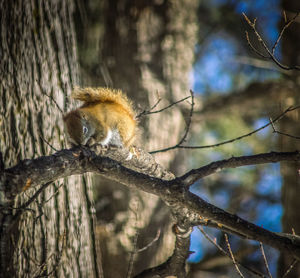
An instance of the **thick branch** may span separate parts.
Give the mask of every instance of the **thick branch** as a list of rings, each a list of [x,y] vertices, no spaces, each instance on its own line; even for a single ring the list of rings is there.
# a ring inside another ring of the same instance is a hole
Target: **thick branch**
[[[182,278],[186,277],[185,268],[185,263],[188,258],[190,254],[189,248],[190,246],[190,235],[192,230],[189,226],[184,227],[180,227],[174,224],[173,230],[176,236],[175,246],[174,251],[167,261],[155,267],[145,270],[136,276],[134,278],[139,278],[162,277],[175,277]]]
[[[162,198],[168,206],[170,206],[175,216],[179,219],[186,219],[186,223],[193,225],[203,224],[203,219],[214,220],[220,227],[224,227],[249,239],[260,241],[280,250],[288,252],[298,259],[300,259],[300,239],[296,236],[288,236],[271,232],[246,221],[237,216],[226,212],[213,205],[208,203],[199,197],[189,192],[188,185],[196,180],[225,168],[265,163],[270,163],[282,161],[300,161],[300,156],[299,152],[281,153],[270,153],[251,156],[241,157],[215,162],[201,168],[191,171],[182,177],[175,179],[170,179],[171,175],[168,176],[168,172],[158,171],[169,178],[165,179],[151,175],[156,171],[155,165],[151,166],[152,171],[148,170],[144,170],[140,172],[125,167],[118,162],[106,157],[98,156],[93,152],[86,148],[76,148],[69,150],[62,150],[50,156],[46,156],[31,160],[26,160],[11,168],[4,171],[1,176],[0,181],[1,190],[6,194],[6,198],[12,198],[26,186],[28,187],[28,180],[30,180],[30,185],[35,186],[64,177],[76,174],[82,174],[86,172],[95,172],[126,185],[132,187],[154,194]],[[139,160],[139,157],[134,157],[132,163]],[[144,157],[143,153],[140,150],[140,156]],[[157,164],[157,169],[162,168]]]
[[[50,156],[44,156],[31,160],[27,159],[22,161],[14,167],[5,170],[0,177],[0,191],[4,192],[7,200],[12,200],[18,194],[32,187],[50,182],[62,178],[78,174],[83,174],[87,172],[97,172],[107,175],[111,169],[118,168],[119,163],[115,161],[121,162],[125,166],[144,174],[153,176],[163,180],[170,180],[176,178],[173,174],[164,169],[161,165],[157,164],[151,155],[137,148],[134,149],[135,155],[129,160],[129,152],[125,149],[113,148],[107,149],[95,146],[94,148],[98,154],[106,156],[98,156],[90,149],[85,147],[61,150]],[[117,172],[114,175],[108,178],[114,179],[113,176],[118,177]]]
[[[277,152],[265,153],[256,155],[236,157],[232,157],[229,159],[213,162],[200,168],[192,170],[182,176],[182,177],[178,178],[181,182],[187,186],[191,185],[198,180],[204,177],[208,176],[212,174],[228,168],[233,168],[250,165],[264,164],[269,163],[274,163],[282,161],[300,161],[300,154],[298,150],[294,152]]]

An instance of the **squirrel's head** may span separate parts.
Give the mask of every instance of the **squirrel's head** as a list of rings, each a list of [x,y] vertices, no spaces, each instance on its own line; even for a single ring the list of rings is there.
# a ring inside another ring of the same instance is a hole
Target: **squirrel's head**
[[[67,132],[68,136],[68,140],[71,144],[76,145],[84,145],[88,144],[95,132],[95,128],[92,122],[84,112],[78,110],[74,110],[65,115],[64,118],[65,125]]]

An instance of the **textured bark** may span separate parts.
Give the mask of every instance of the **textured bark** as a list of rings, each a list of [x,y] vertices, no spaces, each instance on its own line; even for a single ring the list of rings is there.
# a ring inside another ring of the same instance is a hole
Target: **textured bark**
[[[214,168],[211,164],[191,171],[182,177],[172,179],[172,174],[166,171],[152,159],[150,155],[139,150],[141,157],[137,156],[133,157],[130,162],[125,161],[121,163],[110,158],[110,152],[105,152],[103,156],[98,156],[88,148],[80,147],[68,150],[62,150],[50,156],[46,156],[31,160],[23,161],[14,167],[5,170],[0,177],[0,185],[8,192],[16,188],[19,192],[22,188],[20,181],[27,180],[28,176],[32,177],[32,186],[36,186],[43,182],[47,182],[74,174],[82,174],[86,172],[96,172],[130,187],[142,190],[160,197],[170,208],[178,223],[173,230],[179,238],[186,238],[181,244],[187,245],[192,226],[203,225],[213,226],[248,239],[256,240],[288,253],[298,260],[300,259],[300,237],[292,234],[274,233],[227,212],[207,202],[189,191],[189,187],[194,181],[196,172],[200,178],[210,174],[206,168]],[[300,152],[277,153],[273,152],[256,155],[237,157],[237,158],[213,162],[221,168],[219,169],[230,168],[245,165],[253,165],[265,163],[273,163],[281,161],[300,161]],[[173,250],[174,260],[183,264],[185,260],[178,260],[187,256],[187,246]],[[139,168],[139,165],[145,165],[145,158],[152,164],[148,169]],[[44,169],[52,169],[48,172]],[[133,170],[137,165],[137,169]]]
[[[194,47],[196,40],[196,19],[197,1],[149,1],[109,0],[103,2],[98,7],[101,12],[98,21],[94,21],[93,28],[84,31],[78,38],[92,38],[87,32],[93,32],[96,27],[96,22],[103,25],[98,29],[99,44],[98,61],[91,66],[87,65],[86,61],[82,62],[86,85],[106,85],[122,89],[126,92],[141,109],[148,109],[158,101],[157,92],[161,100],[159,108],[189,95],[189,73],[192,68]],[[172,253],[174,245],[174,236],[171,232],[169,209],[155,196],[132,190],[109,181],[104,183],[102,178],[98,178],[95,183],[100,184],[98,191],[99,198],[97,214],[99,222],[98,231],[102,238],[103,264],[106,277],[122,277],[127,270],[130,252],[134,249],[133,240],[138,230],[139,235],[138,242],[139,247],[145,246],[154,238],[159,228],[162,230],[160,239],[150,248],[136,256],[135,267],[135,272],[139,272],[147,267],[156,265],[166,260]],[[142,118],[140,124],[142,128],[140,143],[145,150],[153,150],[172,145],[176,143],[184,131],[184,119],[180,109],[175,107],[157,115]],[[177,152],[170,152],[156,155],[156,160],[166,167],[174,158]],[[115,261],[121,262],[116,266]],[[95,1],[89,1],[95,5]]]
[[[40,1],[8,1],[0,0],[0,41],[1,45],[0,54],[0,75],[1,79],[0,88],[0,149],[3,155],[5,166],[9,167],[22,159],[48,154],[53,151],[48,144],[56,148],[60,148],[64,146],[62,114],[70,105],[68,97],[72,86],[78,83],[78,68],[76,58],[76,45],[72,18],[73,8],[73,0],[58,1],[54,0]],[[97,269],[94,242],[90,183],[81,177],[74,177],[51,184],[31,205],[29,209],[22,211],[8,209],[14,206],[20,207],[34,194],[37,188],[31,188],[31,177],[25,181],[25,186],[20,194],[12,198],[1,192],[1,205],[6,209],[1,211],[1,277],[35,277],[50,274],[55,277],[97,277]],[[72,183],[72,188],[66,186]]]
[[[300,213],[299,190],[300,183],[299,174],[300,162],[296,162],[292,163],[281,163],[281,172],[283,180],[282,193],[282,203],[284,212],[282,219],[282,228],[284,232],[300,234]],[[284,35],[282,43],[283,60],[284,64],[292,66],[300,65],[300,22],[298,17],[296,22],[287,29]],[[283,119],[280,123],[280,131],[292,135],[299,136],[300,134],[299,122],[300,116],[298,109]],[[290,150],[300,149],[300,141],[295,139],[284,136],[281,136],[279,142],[281,149]],[[294,16],[294,12],[298,12],[300,8],[299,1],[295,0],[281,0],[282,6],[287,12],[287,17],[290,18]],[[287,254],[282,254],[278,265],[279,269],[278,277],[281,277],[293,262],[293,258]],[[299,89],[298,90],[298,94],[292,97],[282,100],[281,105],[284,107],[295,104],[299,104]],[[298,263],[289,274],[288,277],[300,277],[300,265]],[[299,71],[294,71],[292,78],[295,84],[299,88],[300,82],[300,76]]]

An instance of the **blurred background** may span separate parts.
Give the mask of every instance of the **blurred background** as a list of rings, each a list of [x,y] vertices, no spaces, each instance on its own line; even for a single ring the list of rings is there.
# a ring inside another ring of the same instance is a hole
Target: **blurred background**
[[[251,44],[264,54],[266,53],[242,15],[246,14],[250,20],[257,18],[256,27],[268,47],[272,49],[283,27],[300,9],[300,2],[296,0],[215,0],[211,1],[191,0],[86,0],[77,0],[75,10],[75,26],[82,86],[108,86],[121,89],[126,92],[136,105],[137,113],[147,110],[159,102],[154,110],[162,108],[189,95],[190,88],[195,92],[195,106],[191,125],[185,145],[194,146],[211,145],[246,134],[266,124],[292,105],[299,105],[299,71],[284,70],[268,59],[264,59],[252,51],[244,33],[248,31]],[[104,277],[124,277],[130,258],[130,251],[135,248],[133,239],[138,235],[137,247],[141,248],[153,240],[157,232],[161,231],[160,238],[149,248],[135,257],[134,273],[162,262],[173,252],[174,240],[171,230],[172,221],[167,207],[157,198],[148,194],[133,191],[99,177],[94,177],[97,224],[96,235],[100,241]],[[300,233],[300,215],[298,163],[282,163],[229,169],[203,179],[192,186],[191,191],[213,204],[274,232]],[[198,168],[213,161],[238,156],[274,151],[290,151],[299,149],[300,140],[274,133],[270,126],[253,135],[219,147],[195,149],[178,149],[155,154],[156,160],[179,176],[192,168]],[[138,144],[148,152],[175,145],[183,135],[188,121],[191,101],[186,100],[163,112],[142,117],[140,121],[141,130]],[[192,235],[189,277],[238,277],[232,262],[222,254],[195,228]],[[290,67],[300,64],[300,17],[285,31],[274,52],[277,60]],[[238,260],[262,273],[267,272],[258,243],[230,236],[231,247]],[[264,247],[271,273],[275,277],[283,277],[293,260],[288,256],[268,247]],[[277,130],[295,136],[300,136],[299,113],[294,111],[287,114],[275,125]],[[227,250],[224,233],[206,227],[205,231]],[[300,277],[300,265],[296,265],[286,277]],[[246,277],[253,277],[247,270],[241,268]]]

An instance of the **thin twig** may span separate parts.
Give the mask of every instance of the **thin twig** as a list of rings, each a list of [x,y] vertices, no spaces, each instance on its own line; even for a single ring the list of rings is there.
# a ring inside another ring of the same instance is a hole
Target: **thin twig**
[[[241,272],[235,259],[232,251],[231,248],[228,238],[227,234],[224,234],[227,245],[227,247],[229,251],[231,258],[237,271],[240,276],[240,277],[244,278],[243,274]]]
[[[191,97],[192,96],[188,96],[184,98],[172,103],[169,105],[161,109],[154,111],[152,111],[158,104],[161,100],[160,98],[159,101],[152,107],[150,108],[152,109],[146,110],[145,110],[136,116],[136,118],[140,118],[142,116],[146,115],[159,113],[170,108],[175,105],[186,100],[187,99]]]
[[[265,266],[268,274],[269,278],[273,278],[272,277],[269,267],[266,256],[264,250],[262,242],[259,242],[261,253],[263,257],[264,263]]]
[[[253,51],[259,56],[266,59],[269,57],[266,55],[265,55],[256,49],[253,45],[250,40],[248,31],[245,31],[246,39],[248,44]]]
[[[272,54],[274,55],[276,48],[283,35],[285,31],[296,19],[299,15],[299,12],[297,13],[296,14],[291,20],[287,22],[286,14],[284,11],[284,19],[286,24],[285,24],[280,33],[277,39],[272,48]]]
[[[137,253],[147,250],[149,248],[159,239],[161,231],[162,230],[158,229],[157,233],[154,239],[148,244],[142,248],[141,248],[136,251]]]
[[[59,185],[58,186],[55,192],[45,201],[43,202],[45,203],[49,202],[53,197],[59,193],[59,189],[65,184],[63,183],[62,183]]]
[[[191,97],[189,96],[188,96],[184,98],[172,103],[169,105],[159,110],[149,112],[146,114],[152,114],[159,113],[170,108],[171,107],[177,104],[186,100],[187,99]]]
[[[296,136],[289,134],[281,132],[276,130],[276,131],[273,132],[284,136],[285,136],[295,139],[300,140],[300,136]]]
[[[246,21],[252,29],[257,38],[259,42],[265,50],[267,52],[268,56],[266,56],[255,48],[250,41],[248,33],[246,31],[246,39],[252,50],[254,50],[256,54],[260,55],[262,57],[267,58],[272,60],[276,65],[285,70],[300,70],[300,66],[289,66],[285,65],[278,61],[278,60],[274,55],[275,50],[286,28],[290,26],[292,22],[294,22],[297,17],[298,17],[299,13],[296,14],[295,18],[292,19],[290,23],[289,21],[285,26],[281,32],[272,49],[271,51],[259,33],[256,28],[256,17],[253,21],[253,22],[249,19],[245,13],[243,13],[243,15]]]
[[[37,212],[33,209],[29,208],[22,208],[7,206],[0,204],[0,211],[1,213],[6,212],[12,210],[17,210],[28,211],[34,214]]]
[[[277,134],[289,137],[295,139],[300,140],[300,136],[296,136],[289,134],[281,132],[277,130],[276,129],[274,123],[270,117],[271,126],[272,124],[273,133],[277,133]]]
[[[141,113],[136,116],[136,118],[139,118],[145,115],[150,114],[151,114],[151,111],[155,108],[156,108],[158,104],[159,104],[162,99],[160,98],[159,97],[157,101],[149,110],[145,110],[141,112]]]
[[[58,150],[54,147],[47,141],[46,141],[42,135],[41,134],[39,135],[42,140],[53,150],[57,152]]]
[[[287,277],[287,276],[299,261],[296,259],[295,258],[287,270],[282,277],[282,278]]]
[[[232,260],[232,259],[229,253],[224,250],[216,241],[217,240],[213,240],[204,230],[203,227],[197,226],[197,227],[208,241],[212,243],[215,247],[221,251],[221,253],[228,257]],[[248,270],[250,272],[259,277],[265,278],[267,277],[263,274],[251,268],[246,265],[244,265],[240,262],[237,260],[235,261],[241,266]]]
[[[61,113],[62,114],[64,114],[63,110],[61,109],[57,102],[53,97],[53,96],[48,95],[46,92],[42,91],[42,93],[48,97],[48,99],[49,97],[51,101],[53,101],[57,108]]]
[[[191,101],[191,107],[188,119],[186,126],[186,129],[184,134],[179,142],[175,145],[174,146],[162,149],[150,152],[150,154],[152,154],[169,151],[170,150],[178,148],[186,139],[187,136],[189,132],[190,127],[193,114],[194,108],[194,93],[191,89],[190,91],[192,103]]]
[[[54,181],[49,181],[51,182],[48,182],[42,185],[41,186],[30,198],[29,200],[28,200],[20,206],[16,208],[13,208],[17,210],[22,210],[26,208],[34,201],[35,201],[38,196]]]
[[[235,138],[224,141],[214,144],[209,145],[189,146],[181,145],[177,144],[175,147],[171,147],[163,150],[170,150],[175,148],[192,149],[201,149],[218,147],[227,144],[232,143],[232,142],[240,140],[246,137],[252,136],[254,134],[260,131],[273,124],[281,119],[282,119],[285,114],[300,108],[300,106],[295,106],[297,107],[290,107],[288,108],[275,118],[274,120],[270,120],[269,123],[266,124],[248,133]],[[154,152],[150,152],[150,153],[154,153],[159,151],[155,151]]]

